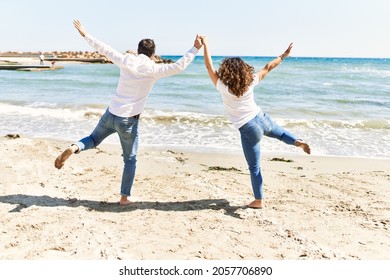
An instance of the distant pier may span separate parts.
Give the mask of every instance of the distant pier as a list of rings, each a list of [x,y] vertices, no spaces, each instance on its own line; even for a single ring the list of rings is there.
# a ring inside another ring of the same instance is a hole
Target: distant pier
[[[0,64],[0,70],[5,70],[24,71],[45,71],[56,70],[64,68],[63,66],[42,65],[30,65],[12,64]]]

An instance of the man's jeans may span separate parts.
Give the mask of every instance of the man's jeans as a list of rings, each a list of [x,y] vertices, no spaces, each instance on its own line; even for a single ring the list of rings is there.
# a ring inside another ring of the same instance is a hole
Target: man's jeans
[[[138,118],[130,117],[119,117],[112,114],[107,110],[101,118],[98,124],[90,136],[85,137],[75,144],[79,147],[79,152],[93,148],[98,146],[105,138],[114,133],[118,133],[123,152],[124,167],[121,186],[121,195],[130,196],[135,175],[138,145]]]
[[[277,125],[269,116],[262,112],[259,113],[259,114],[239,129],[241,136],[241,143],[248,166],[250,172],[251,182],[255,199],[262,199],[263,195],[262,191],[263,183],[260,166],[260,141],[264,135],[270,137],[275,138],[289,145],[293,145],[297,138],[289,132]]]

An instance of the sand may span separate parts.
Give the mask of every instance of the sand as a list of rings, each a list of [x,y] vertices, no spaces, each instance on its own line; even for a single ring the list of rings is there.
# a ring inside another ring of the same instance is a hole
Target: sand
[[[0,260],[58,259],[63,260],[96,260],[105,259],[116,260],[242,260],[257,259],[280,260],[356,259],[367,260],[390,260],[390,161],[358,158],[280,155],[265,155],[262,159],[265,198],[263,210],[248,209],[244,206],[253,199],[246,163],[241,154],[199,153],[171,149],[140,147],[136,179],[132,192],[135,202],[132,206],[122,207],[118,205],[122,166],[120,146],[102,145],[98,148],[72,156],[61,170],[54,169],[54,160],[70,143],[58,141],[23,137],[12,139],[0,136],[1,159],[0,202]]]

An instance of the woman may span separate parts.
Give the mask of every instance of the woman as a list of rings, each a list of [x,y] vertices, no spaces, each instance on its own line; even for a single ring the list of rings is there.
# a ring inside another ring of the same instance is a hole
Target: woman
[[[202,40],[204,48],[204,61],[210,77],[222,97],[224,105],[230,120],[240,132],[243,151],[248,165],[255,200],[249,203],[247,207],[261,209],[263,196],[262,191],[263,182],[260,167],[260,141],[263,135],[278,139],[284,143],[302,148],[305,153],[310,154],[310,148],[308,144],[297,138],[292,134],[279,126],[267,115],[258,107],[254,100],[254,88],[269,72],[280,64],[289,54],[292,47],[292,42],[285,52],[281,55],[267,64],[263,69],[255,73],[253,67],[247,64],[240,58],[224,58],[217,72],[213,66],[208,44],[207,38],[202,35]]]

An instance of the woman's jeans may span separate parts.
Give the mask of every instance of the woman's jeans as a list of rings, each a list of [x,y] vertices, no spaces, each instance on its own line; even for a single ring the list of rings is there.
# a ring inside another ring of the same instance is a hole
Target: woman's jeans
[[[123,152],[124,167],[121,186],[121,195],[130,196],[131,189],[134,181],[136,167],[138,144],[138,118],[132,117],[119,117],[112,114],[107,110],[101,118],[98,124],[90,136],[85,137],[75,144],[79,147],[79,152],[93,148],[98,146],[105,138],[114,133],[118,133]]]
[[[241,136],[241,143],[248,166],[250,172],[251,182],[255,199],[262,199],[263,195],[262,191],[263,181],[260,168],[260,141],[264,135],[270,137],[275,138],[289,145],[293,145],[297,138],[289,132],[277,125],[269,116],[262,112],[259,113],[259,114],[239,129]]]

